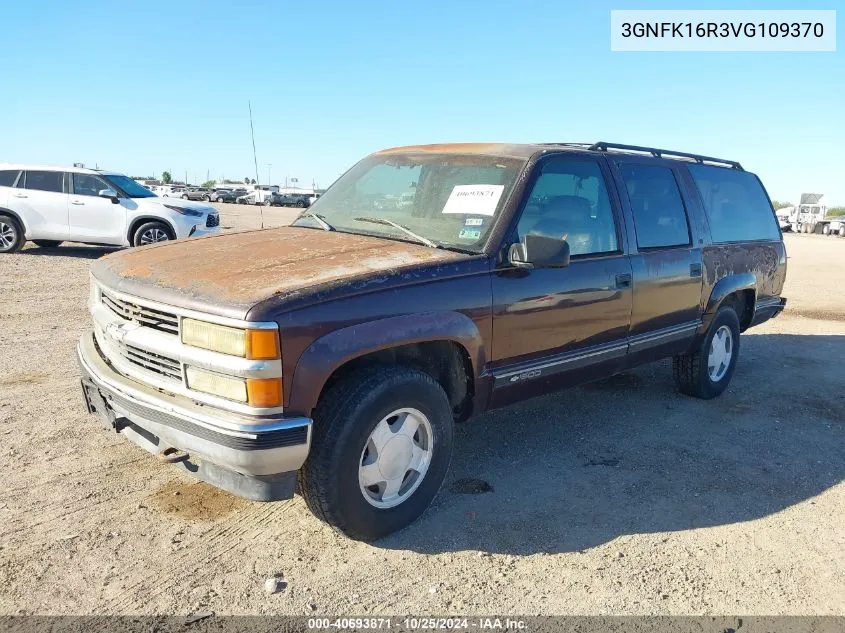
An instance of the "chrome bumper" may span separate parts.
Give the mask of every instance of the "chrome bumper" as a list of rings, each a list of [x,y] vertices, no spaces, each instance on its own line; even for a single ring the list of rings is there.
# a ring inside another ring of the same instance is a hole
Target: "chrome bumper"
[[[77,350],[87,408],[107,425],[143,448],[167,461],[178,465],[195,476],[241,496],[256,500],[274,500],[292,497],[296,472],[304,463],[310,447],[312,421],[307,418],[250,417],[201,405],[188,398],[154,389],[115,371],[102,356],[92,333],[88,333],[80,340]]]

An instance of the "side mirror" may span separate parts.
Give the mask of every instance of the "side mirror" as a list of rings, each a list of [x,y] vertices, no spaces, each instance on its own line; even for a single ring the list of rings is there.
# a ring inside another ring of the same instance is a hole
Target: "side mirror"
[[[118,194],[114,190],[110,189],[103,189],[98,192],[98,196],[104,198],[109,198],[114,204],[118,204],[119,202]]]
[[[565,239],[534,233],[530,233],[524,236],[521,243],[512,244],[509,250],[509,264],[519,268],[556,268],[565,267],[570,264],[570,246]]]

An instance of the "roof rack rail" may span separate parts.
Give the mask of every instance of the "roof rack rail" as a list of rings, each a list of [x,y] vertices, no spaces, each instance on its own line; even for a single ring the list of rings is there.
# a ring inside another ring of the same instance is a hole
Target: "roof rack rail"
[[[731,168],[743,171],[742,165],[738,162],[695,154],[641,146],[612,143],[601,141],[589,146],[588,150],[598,151],[621,150],[627,151],[648,153],[657,158],[668,157],[680,157],[690,159],[700,164],[706,163],[715,163],[730,166]]]

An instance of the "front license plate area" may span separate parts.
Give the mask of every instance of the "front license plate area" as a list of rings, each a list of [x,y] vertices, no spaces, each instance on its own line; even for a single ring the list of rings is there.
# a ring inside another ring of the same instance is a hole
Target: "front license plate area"
[[[92,384],[88,384],[83,380],[81,383],[85,403],[89,413],[93,415],[103,424],[110,429],[117,430],[116,417],[115,413],[107,403],[105,399],[97,387]]]

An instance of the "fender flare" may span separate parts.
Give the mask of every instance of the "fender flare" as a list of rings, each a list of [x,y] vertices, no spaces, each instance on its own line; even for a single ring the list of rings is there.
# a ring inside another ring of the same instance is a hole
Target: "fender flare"
[[[345,363],[370,353],[416,343],[435,341],[450,341],[462,346],[470,360],[472,376],[476,378],[487,362],[486,349],[481,335],[475,323],[467,316],[461,313],[448,311],[440,311],[397,316],[360,323],[333,331],[314,341],[301,355],[297,361],[290,385],[287,409],[308,416],[315,406],[326,383],[332,374]]]
[[[753,272],[744,272],[742,273],[732,274],[719,280],[715,285],[712,290],[705,309],[702,315],[702,322],[698,332],[703,335],[708,329],[713,318],[725,299],[727,297],[735,292],[749,290],[753,291],[756,303],[757,287],[757,279]],[[753,317],[754,305],[752,304],[751,308]]]
[[[29,227],[20,214],[5,207],[0,207],[0,214],[8,215],[16,219],[24,229],[25,236],[29,231]]]

